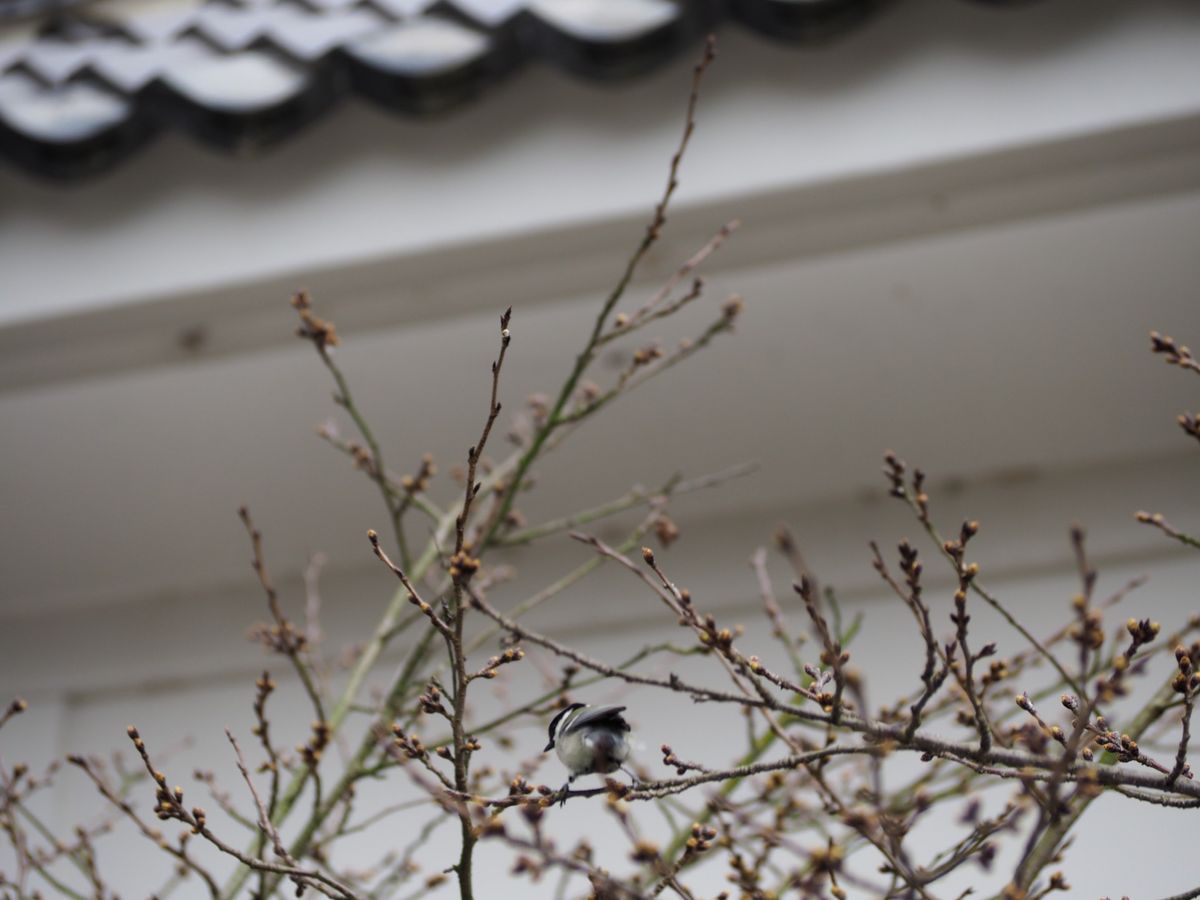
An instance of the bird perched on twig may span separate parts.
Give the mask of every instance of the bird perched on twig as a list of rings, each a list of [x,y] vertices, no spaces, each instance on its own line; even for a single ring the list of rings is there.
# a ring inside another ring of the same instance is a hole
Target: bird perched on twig
[[[627,708],[623,706],[607,706],[592,708],[582,703],[573,703],[559,712],[549,724],[549,741],[543,752],[556,749],[558,757],[571,773],[561,790],[561,802],[565,803],[570,786],[578,775],[593,774],[605,775],[621,769],[636,782],[636,776],[623,765],[630,753],[630,745],[626,736],[632,728],[621,714]]]

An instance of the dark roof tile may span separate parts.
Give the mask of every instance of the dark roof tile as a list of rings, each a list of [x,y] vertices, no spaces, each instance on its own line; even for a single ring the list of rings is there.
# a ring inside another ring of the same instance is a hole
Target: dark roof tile
[[[10,72],[0,77],[0,144],[11,159],[28,168],[54,178],[73,178],[86,176],[106,168],[112,160],[127,157],[150,137],[154,126],[132,100],[97,85],[78,81],[49,87],[21,72]]]
[[[320,16],[309,15],[298,10],[288,11],[269,25],[266,33],[271,42],[297,60],[314,63],[339,46],[369,37],[388,24],[379,13],[366,6],[340,8]]]
[[[313,119],[349,90],[394,110],[429,115],[462,104],[531,59],[541,59],[587,78],[626,78],[663,63],[727,15],[781,40],[808,41],[832,38],[868,17],[883,0],[105,0],[90,3],[43,0],[41,16],[6,23],[0,11],[0,153],[35,173],[56,178],[83,177],[119,162],[163,126],[181,127],[213,146],[243,152],[278,141]],[[24,15],[39,8],[38,0],[19,6]]]

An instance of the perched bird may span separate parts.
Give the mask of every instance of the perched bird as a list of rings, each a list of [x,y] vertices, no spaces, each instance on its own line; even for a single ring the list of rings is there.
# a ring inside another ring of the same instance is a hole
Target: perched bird
[[[573,703],[558,713],[548,726],[549,741],[543,752],[556,749],[558,757],[570,772],[568,780],[560,790],[564,804],[570,786],[577,776],[588,774],[608,774],[620,769],[636,781],[636,776],[622,765],[631,752],[627,736],[631,727],[621,714],[626,706],[607,706],[592,708],[582,703]]]

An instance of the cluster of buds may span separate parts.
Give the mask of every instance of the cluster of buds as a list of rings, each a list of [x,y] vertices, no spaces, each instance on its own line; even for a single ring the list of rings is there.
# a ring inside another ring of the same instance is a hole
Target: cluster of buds
[[[206,819],[205,811],[200,807],[195,807],[189,814],[183,803],[184,792],[181,786],[168,787],[165,774],[153,768],[143,741],[136,727],[131,725],[127,729],[127,733],[156,785],[156,798],[155,813],[157,818],[164,821],[174,819],[182,821],[192,826],[192,832],[197,833],[204,828]],[[83,765],[73,759],[76,764]]]
[[[535,881],[539,879],[543,871],[543,867],[537,860],[530,856],[525,854],[519,854],[515,859],[513,865],[510,870],[510,874],[514,876],[519,876],[523,874],[528,874]]]
[[[835,678],[834,674],[832,670],[822,670],[818,667],[810,663],[803,664],[803,671],[811,680],[810,688],[816,691],[820,691],[833,682]]]
[[[729,297],[722,306],[722,315],[727,322],[731,322],[737,318],[744,309],[744,299],[739,295],[734,294]]]
[[[490,657],[482,668],[471,677],[476,678],[492,679],[496,677],[501,666],[517,662],[523,659],[525,655],[524,651],[519,647],[512,647],[505,650],[500,654]]]
[[[827,715],[833,713],[836,696],[837,672],[832,668],[821,669],[810,663],[804,663],[803,672],[812,680],[809,686],[809,695]],[[853,686],[862,676],[853,670],[849,670],[844,673],[844,683]],[[853,705],[843,698],[840,702],[843,709],[852,710]],[[849,658],[849,653],[844,650],[839,658],[841,663],[845,663]],[[821,655],[822,662],[830,658],[824,651]]]
[[[627,804],[621,802],[634,788],[625,782],[609,777],[604,779],[605,788],[607,792],[606,799],[608,810],[622,820],[627,819],[628,808]]]
[[[1126,622],[1126,627],[1131,636],[1131,646],[1125,655],[1130,656],[1140,647],[1153,641],[1159,633],[1161,628],[1159,623],[1146,619],[1136,620],[1131,618]]]
[[[644,839],[640,839],[635,842],[630,855],[632,861],[642,864],[654,863],[658,861],[660,857],[660,849],[658,845],[652,841]]]
[[[997,844],[991,841],[983,843],[974,859],[980,867],[986,872],[991,870],[998,851]]]
[[[706,646],[715,648],[724,653],[731,652],[734,639],[743,633],[743,627],[739,624],[733,629],[725,627],[718,628],[714,615],[707,614],[701,622],[698,637],[699,642]]]
[[[265,710],[267,699],[276,688],[276,683],[271,677],[268,671],[264,670],[255,683],[256,691],[253,707],[256,719],[256,723],[252,727],[251,732],[258,737],[262,737],[267,734],[268,727]]]
[[[1139,523],[1152,525],[1173,539],[1195,547],[1198,543],[1197,539],[1180,531],[1168,522],[1161,513],[1151,513],[1144,511],[1139,511],[1135,514],[1135,518]],[[1195,426],[1195,420],[1190,420],[1191,424]],[[1180,419],[1186,425],[1186,420]]]
[[[23,699],[17,698],[12,700],[2,715],[0,715],[0,727],[11,718],[24,712],[28,709],[28,703]]]
[[[727,875],[727,879],[739,887],[749,896],[763,896],[759,884],[761,875],[758,867],[748,860],[741,853],[730,853],[729,864],[732,871]]]
[[[1102,719],[1098,719],[1099,731],[1096,737],[1096,743],[1104,750],[1115,755],[1122,762],[1138,761],[1141,757],[1141,753],[1138,743],[1127,734],[1123,734],[1107,729],[1107,723]]]
[[[850,652],[840,647],[840,643],[836,643],[830,648],[822,649],[819,658],[822,664],[826,666],[842,666],[849,662],[850,656]]]
[[[1103,616],[1101,610],[1087,607],[1087,598],[1080,593],[1073,598],[1072,605],[1076,610],[1079,616],[1079,621],[1068,629],[1068,638],[1081,647],[1092,651],[1100,649],[1104,645],[1105,636],[1103,626]]]
[[[312,312],[310,296],[305,292],[298,292],[292,297],[291,304],[298,312],[301,322],[295,331],[298,337],[312,341],[319,351],[323,353],[329,348],[339,345],[339,339],[332,323],[319,318]]]
[[[685,845],[685,854],[690,855],[696,855],[710,850],[719,833],[712,827],[697,822],[692,824],[691,833]]]
[[[421,712],[428,714],[438,714],[449,719],[449,715],[442,703],[442,694],[438,686],[434,681],[430,681],[425,690],[418,698],[418,704]]]
[[[681,760],[675,753],[670,745],[664,743],[660,748],[663,758],[664,765],[675,768],[677,775],[682,776],[686,774],[689,770],[699,768],[699,767]]]
[[[451,557],[449,565],[449,575],[456,581],[465,581],[470,579],[478,570],[480,566],[480,559],[470,555],[468,546]]]
[[[482,837],[503,837],[506,833],[505,826],[501,817],[498,813],[484,817],[476,827],[477,834]]]
[[[992,660],[987,671],[982,675],[981,682],[985,688],[1008,678],[1011,674],[1006,660],[1002,659]]]
[[[368,449],[356,441],[350,440],[345,443],[345,450],[351,457],[355,469],[365,472],[372,477],[377,477],[378,471],[374,459]]]
[[[427,759],[427,750],[418,736],[406,734],[399,723],[395,723],[392,728],[394,739],[394,746],[398,749],[409,759]]]
[[[1200,370],[1200,364],[1196,360],[1187,346],[1177,344],[1172,337],[1162,335],[1156,331],[1151,331],[1150,336],[1153,353],[1164,355],[1168,364]]]
[[[900,567],[905,576],[906,584],[914,601],[919,601],[921,596],[922,588],[920,581],[923,567],[918,557],[918,551],[905,539],[898,546],[900,561]]]
[[[250,640],[260,644],[274,652],[289,656],[294,656],[307,645],[307,637],[287,620],[277,623],[257,623],[248,630],[247,636]]]
[[[632,368],[644,366],[662,357],[664,352],[660,344],[654,343],[642,347],[634,351],[631,361]]]
[[[959,558],[959,553],[978,532],[980,526],[978,521],[974,520],[967,520],[962,523],[958,539],[945,542],[945,550],[956,558]]]
[[[977,563],[965,563],[965,551],[969,540],[978,533],[979,523],[973,520],[968,520],[961,525],[959,538],[946,540],[941,548],[950,557],[954,564],[957,572],[959,583],[959,591],[964,592],[978,574],[979,568]]]
[[[885,466],[883,470],[891,485],[890,492],[891,496],[899,498],[907,498],[907,492],[905,484],[906,465],[893,451],[889,450],[884,453]]]
[[[324,721],[314,721],[311,726],[311,736],[307,742],[297,747],[297,751],[308,768],[314,768],[319,764],[324,750],[329,744],[332,734],[330,724]]]
[[[1165,524],[1165,517],[1160,513],[1152,513],[1142,510],[1135,513],[1135,518],[1139,523],[1146,524],[1151,524],[1160,527]]]
[[[665,513],[661,513],[655,518],[654,525],[654,530],[659,543],[664,547],[668,547],[676,541],[680,535],[680,531],[676,523]]]
[[[518,775],[510,781],[508,793],[509,797],[520,797],[527,796],[533,793],[535,789],[526,778]]]
[[[277,687],[276,683],[271,677],[269,672],[264,670],[255,683],[256,691],[254,709],[257,718],[261,720],[265,712],[265,705],[268,697]],[[258,726],[254,726],[253,733],[259,734]]]
[[[260,739],[270,752],[269,722],[266,717],[266,704],[269,697],[277,687],[276,683],[271,677],[268,671],[264,670],[255,683],[256,691],[253,707],[256,722],[251,728],[251,732]],[[258,771],[263,772],[275,770],[276,762],[273,752],[271,758],[261,764]]]
[[[1184,432],[1200,441],[1200,414],[1184,412],[1177,416],[1177,421]]]
[[[1063,707],[1070,712],[1077,713],[1080,708],[1080,702],[1078,698],[1071,694],[1065,693],[1060,696],[1060,702]],[[1086,761],[1090,762],[1094,759],[1094,754],[1091,748],[1085,746],[1080,752],[1081,757]],[[1099,721],[1103,723],[1102,717]],[[1060,728],[1059,733],[1062,733]]]
[[[801,574],[799,581],[793,583],[793,589],[802,598],[817,635],[820,639],[822,647],[819,658],[820,662],[833,670],[830,676],[835,682],[836,690],[832,693],[827,693],[818,699],[823,710],[835,716],[841,714],[838,701],[841,688],[846,682],[842,667],[850,660],[850,653],[843,649],[840,642],[831,631],[827,622],[818,605],[816,583],[806,574]],[[817,669],[809,664],[805,664],[804,670],[816,683],[819,679]],[[820,688],[822,684],[814,684],[813,688]]]
[[[1097,680],[1097,696],[1102,701],[1110,702],[1118,697],[1125,696],[1127,692],[1125,682],[1136,653],[1141,647],[1152,642],[1160,632],[1160,624],[1151,620],[1130,618],[1126,624],[1126,629],[1130,635],[1130,643],[1123,652],[1114,658],[1112,670],[1110,674]]]
[[[427,491],[429,481],[438,471],[432,455],[427,453],[422,456],[421,463],[416,475],[403,475],[400,480],[400,485],[409,496]]]
[[[837,900],[845,900],[847,893],[837,882],[837,874],[841,871],[844,860],[844,852],[830,837],[826,847],[810,851],[810,874],[804,885],[797,881],[797,885],[802,887],[806,896],[810,895],[817,896],[823,893],[820,889],[820,882],[827,877],[829,884],[828,893]]]
[[[1188,646],[1178,645],[1174,652],[1177,663],[1178,672],[1172,683],[1173,689],[1189,698],[1200,689],[1200,672],[1196,671]]]
[[[1030,722],[1011,730],[1012,737],[1024,745],[1033,752],[1039,754],[1045,752],[1049,738],[1066,747],[1067,736],[1059,725],[1048,725],[1041,717],[1027,693],[1022,692],[1014,698],[1017,706],[1029,714],[1036,722],[1036,727]],[[1078,701],[1070,695],[1063,694],[1062,697],[1064,706],[1073,711],[1078,708]]]

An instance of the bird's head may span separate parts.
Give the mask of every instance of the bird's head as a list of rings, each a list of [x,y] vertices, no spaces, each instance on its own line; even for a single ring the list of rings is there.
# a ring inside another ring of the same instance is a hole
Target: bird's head
[[[555,747],[560,728],[565,728],[578,710],[582,709],[587,705],[582,703],[572,703],[557,713],[550,723],[548,730],[549,741],[542,752],[548,752]]]

